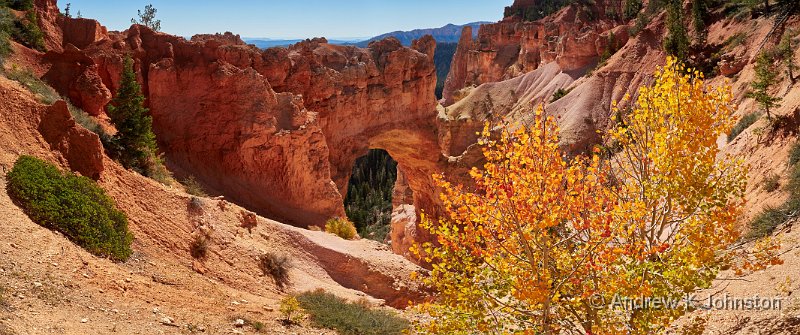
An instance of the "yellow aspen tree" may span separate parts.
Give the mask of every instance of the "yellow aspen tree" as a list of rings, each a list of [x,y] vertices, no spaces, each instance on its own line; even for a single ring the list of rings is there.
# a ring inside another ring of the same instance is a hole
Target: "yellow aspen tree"
[[[622,150],[609,158],[610,170],[617,184],[615,190],[619,203],[628,205],[632,210],[619,216],[627,232],[617,240],[627,246],[626,257],[621,259],[626,271],[625,285],[615,293],[630,297],[680,299],[700,288],[708,287],[716,276],[726,253],[726,248],[740,237],[737,222],[743,203],[742,198],[746,185],[746,173],[741,160],[721,156],[717,139],[732,128],[732,93],[729,85],[713,88],[704,84],[702,72],[687,69],[674,58],[669,57],[664,68],[657,70],[653,86],[641,88],[632,109],[607,137]],[[681,307],[627,311],[628,332],[645,334],[659,331],[684,312]]]
[[[424,216],[422,225],[437,236],[437,244],[424,244],[416,249],[434,267],[425,281],[437,291],[436,302],[422,306],[422,310],[435,319],[419,326],[417,332],[424,334],[545,334],[582,329],[593,329],[609,317],[604,308],[592,304],[592,296],[618,286],[612,278],[624,278],[624,268],[613,266],[622,251],[612,246],[612,237],[622,235],[621,226],[616,225],[614,195],[605,185],[608,181],[602,172],[599,156],[567,158],[559,148],[558,131],[554,119],[544,117],[539,108],[531,126],[519,126],[516,130],[502,129],[499,139],[491,140],[488,124],[483,133],[485,164],[482,169],[472,169],[470,174],[475,183],[475,190],[450,184],[442,175],[434,178],[443,190],[441,199],[449,216],[436,223]]]
[[[663,330],[672,320],[686,311],[682,308],[614,308],[608,305],[617,298],[683,298],[685,294],[709,285],[718,271],[725,247],[738,238],[735,222],[739,214],[746,177],[740,161],[717,160],[716,138],[730,129],[730,87],[711,89],[703,84],[701,73],[687,71],[672,58],[655,75],[654,85],[642,88],[632,109],[608,135],[608,141],[619,149],[602,160],[597,149],[592,155],[569,158],[559,149],[558,130],[554,120],[538,110],[531,125],[502,129],[494,140],[487,124],[481,141],[486,164],[470,171],[475,186],[451,185],[444,176],[436,176],[446,214],[437,221],[423,216],[422,225],[437,237],[437,241],[416,246],[414,251],[433,267],[422,280],[437,292],[433,300],[418,307],[432,318],[417,323],[415,331],[424,334],[651,334]]]

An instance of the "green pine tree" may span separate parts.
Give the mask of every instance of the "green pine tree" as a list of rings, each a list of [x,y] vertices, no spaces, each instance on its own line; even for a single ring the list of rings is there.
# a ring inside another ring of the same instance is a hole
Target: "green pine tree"
[[[770,109],[778,107],[781,98],[770,95],[769,91],[776,82],[777,72],[774,67],[774,59],[772,50],[765,50],[758,55],[755,68],[756,76],[755,80],[751,84],[752,89],[746,96],[755,99],[759,106],[765,110],[768,119],[771,119]]]
[[[702,45],[706,43],[707,35],[707,28],[705,23],[706,13],[708,12],[708,8],[707,4],[705,0],[697,0],[692,2],[692,18],[696,36],[695,36],[697,43]]]
[[[664,42],[664,48],[669,54],[676,57],[680,60],[684,61],[687,55],[690,42],[687,33],[686,28],[683,22],[682,5],[682,0],[670,0],[667,11],[667,25],[669,32]]]
[[[794,73],[797,69],[797,65],[795,61],[794,56],[795,45],[793,41],[793,36],[795,36],[798,31],[793,30],[789,31],[786,31],[782,37],[779,45],[778,46],[778,53],[781,57],[782,61],[787,67],[787,75],[790,80],[793,85],[796,80]]]
[[[624,5],[623,14],[623,18],[626,20],[630,20],[637,17],[637,16],[641,10],[643,5],[641,0],[626,0]]]
[[[154,134],[152,130],[152,119],[149,115],[149,110],[144,107],[144,97],[140,86],[136,79],[136,74],[133,67],[133,61],[129,56],[124,59],[124,67],[120,86],[108,109],[111,120],[118,132],[112,139],[116,156],[122,165],[135,170],[145,175],[150,175],[153,167],[153,163],[158,160],[156,156],[157,147]]]

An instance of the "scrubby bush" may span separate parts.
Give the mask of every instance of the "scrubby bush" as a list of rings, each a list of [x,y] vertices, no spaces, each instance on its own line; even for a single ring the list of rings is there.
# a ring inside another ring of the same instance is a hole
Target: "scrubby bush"
[[[800,214],[800,167],[797,163],[800,158],[794,156],[800,154],[800,146],[795,144],[790,153],[789,162],[791,166],[789,180],[784,190],[789,193],[789,199],[780,206],[775,208],[771,207],[765,209],[754,218],[749,224],[749,232],[744,236],[745,240],[752,240],[762,238],[772,234],[777,227]]]
[[[198,182],[194,176],[190,176],[186,178],[180,183],[185,187],[186,192],[194,196],[203,197],[208,196],[203,189],[201,184]]]
[[[205,205],[203,199],[200,198],[195,196],[191,196],[189,200],[187,207],[188,210],[190,214],[197,215],[201,215],[204,213],[204,209]]]
[[[728,135],[728,142],[732,141],[741,133],[748,128],[758,120],[760,116],[756,113],[751,113],[742,117],[732,129]]]
[[[777,190],[780,186],[780,181],[779,183],[780,178],[777,174],[773,174],[764,179],[764,183],[763,186],[765,191],[769,192],[773,192]]]
[[[110,140],[110,137],[96,120],[87,113],[78,107],[74,105],[69,101],[65,99],[67,103],[68,109],[76,123],[99,136],[104,143]]]
[[[45,227],[57,230],[79,245],[96,255],[107,256],[117,261],[125,260],[130,256],[132,236],[128,229],[126,215],[117,209],[113,200],[90,179],[69,173],[63,173],[53,165],[31,156],[21,156],[7,176],[9,193],[35,222]]]
[[[788,162],[790,166],[793,166],[800,162],[800,142],[795,142],[797,143],[793,144],[789,152],[789,160]]]
[[[266,253],[260,257],[259,262],[260,268],[264,274],[270,276],[278,287],[281,290],[289,284],[289,271],[292,266],[288,257],[284,255],[280,255],[272,253]]]
[[[344,239],[350,240],[355,238],[357,234],[356,229],[352,222],[346,219],[340,218],[332,218],[326,222],[325,228],[326,232],[334,234]]]
[[[8,9],[3,7],[0,4],[0,65],[2,65],[3,61],[12,51],[11,47],[10,40],[14,26],[14,20],[12,15]]]
[[[56,101],[61,99],[60,95],[50,86],[35,75],[32,71],[25,69],[20,69],[15,66],[6,72],[6,77],[10,79],[18,82],[36,96],[37,100],[45,104],[52,104]]]
[[[560,88],[559,89],[555,91],[552,97],[551,102],[554,102],[562,98],[571,92],[572,88],[568,89]]]
[[[313,292],[306,292],[298,295],[297,300],[310,317],[311,321],[320,327],[337,330],[340,334],[367,335],[387,335],[402,334],[408,327],[407,321],[387,311],[373,310],[363,304],[350,303],[332,294],[318,290]]]
[[[748,36],[746,32],[739,32],[727,38],[723,43],[724,47],[726,50],[730,50],[739,46],[746,42],[748,38]]]
[[[745,239],[758,239],[772,234],[777,227],[788,219],[786,211],[781,208],[766,208],[751,221],[749,232],[746,234]]]

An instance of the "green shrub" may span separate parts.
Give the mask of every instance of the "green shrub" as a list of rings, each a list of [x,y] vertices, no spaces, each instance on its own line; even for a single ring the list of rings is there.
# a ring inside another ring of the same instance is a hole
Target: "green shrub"
[[[785,187],[785,191],[789,193],[791,197],[800,199],[800,165],[793,165],[790,171],[789,180]]]
[[[740,32],[733,35],[726,39],[723,43],[724,47],[726,50],[730,50],[735,48],[741,45],[746,42],[748,36],[746,32]]]
[[[797,143],[793,144],[790,150],[789,155],[789,165],[792,166],[796,165],[800,160],[800,142],[795,142]]]
[[[753,219],[750,224],[750,229],[744,238],[749,239],[758,239],[770,235],[777,227],[788,219],[786,211],[779,208],[768,208],[764,210]]]
[[[12,34],[14,29],[14,19],[12,15],[8,9],[0,6],[0,64],[1,66],[7,56],[11,54],[12,50],[10,40]]]
[[[33,9],[34,5],[34,0],[5,0],[6,4],[11,8],[16,10],[25,11]]]
[[[38,19],[34,11],[31,10],[26,13],[24,20],[16,20],[16,28],[14,31],[14,38],[26,46],[43,52],[47,50],[46,49],[44,41],[44,34],[38,26]]]
[[[771,193],[772,192],[776,191],[780,186],[780,181],[779,183],[780,178],[777,174],[773,174],[764,179],[764,183],[763,186],[766,191]]]
[[[357,234],[356,229],[352,222],[346,219],[338,218],[332,218],[326,222],[325,229],[326,232],[331,233],[340,237],[344,239],[350,240],[355,238]]]
[[[113,200],[90,179],[69,173],[63,173],[53,165],[31,156],[21,156],[7,176],[9,193],[27,213],[33,221],[45,227],[59,231],[76,243],[95,255],[106,256],[118,261],[125,260],[130,256],[132,236],[128,230],[126,215],[117,209]]]
[[[643,5],[641,0],[625,0],[623,11],[623,18],[626,20],[630,20],[636,17],[641,10]]]
[[[800,214],[800,165],[794,165],[790,173],[789,181],[784,189],[789,193],[789,199],[778,208],[766,208],[749,223],[749,231],[745,236],[746,241],[761,238],[772,234],[777,227]]]
[[[206,197],[207,195],[200,184],[194,176],[190,176],[186,178],[180,183],[185,187],[186,192],[191,195],[201,197]]]
[[[562,98],[571,92],[572,88],[567,89],[561,88],[559,88],[559,89],[555,91],[552,97],[551,102],[554,102]]]
[[[263,273],[270,276],[281,291],[290,281],[289,275],[289,271],[292,266],[288,257],[284,255],[279,255],[271,253],[266,253],[259,258],[259,266]]]
[[[319,290],[312,292],[306,292],[297,296],[300,305],[309,315],[313,323],[320,327],[337,330],[340,334],[365,335],[387,335],[402,334],[408,327],[408,321],[386,311],[373,310],[361,304],[349,303],[335,295]]]
[[[84,111],[78,107],[73,105],[67,98],[63,98],[67,103],[68,109],[76,123],[99,136],[104,145],[111,141],[111,136],[106,133],[104,129],[94,118]]]
[[[20,69],[15,66],[6,73],[6,77],[10,79],[18,82],[36,96],[37,100],[45,104],[49,105],[61,99],[60,95],[50,86],[39,78],[31,71],[27,69]]]
[[[728,142],[732,141],[741,133],[748,128],[753,124],[759,119],[760,115],[756,113],[751,113],[742,117],[732,129],[728,135]]]
[[[253,322],[252,321],[251,325],[255,331],[260,332],[266,329],[266,325],[261,322],[257,321]]]

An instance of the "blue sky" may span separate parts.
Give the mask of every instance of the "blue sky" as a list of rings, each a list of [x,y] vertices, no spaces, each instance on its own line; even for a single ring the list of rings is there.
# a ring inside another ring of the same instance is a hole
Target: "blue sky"
[[[181,36],[189,36],[200,33],[212,33],[230,31],[245,37],[290,38],[305,38],[321,36],[330,38],[355,37],[369,37],[397,30],[439,27],[449,23],[461,24],[478,21],[497,21],[501,19],[504,7],[511,4],[513,0],[267,0],[263,1],[247,0],[210,1],[206,0],[150,0],[146,1],[114,0],[58,0],[62,10],[66,3],[71,3],[71,11],[74,16],[79,10],[84,17],[97,19],[111,30],[124,30],[130,26],[130,19],[136,15],[136,11],[151,3],[158,9],[157,18],[162,19],[162,31]]]

